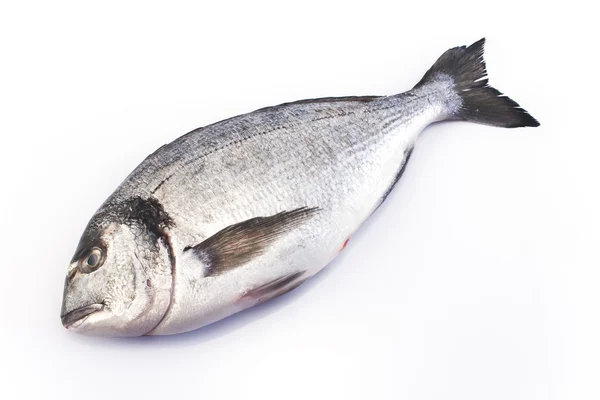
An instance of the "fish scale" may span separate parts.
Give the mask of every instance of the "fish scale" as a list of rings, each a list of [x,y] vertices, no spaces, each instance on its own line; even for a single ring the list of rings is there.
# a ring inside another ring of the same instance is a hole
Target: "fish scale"
[[[321,270],[344,249],[351,235],[380,206],[401,176],[420,132],[430,123],[447,120],[463,120],[504,127],[539,126],[538,122],[509,98],[488,85],[483,54],[483,39],[470,46],[453,48],[444,53],[411,91],[395,95],[310,99],[264,108],[192,131],[149,155],[122,183],[89,221],[69,267],[70,275],[66,281],[61,316],[64,326],[76,332],[114,336],[131,336],[173,334],[193,330],[290,291]]]

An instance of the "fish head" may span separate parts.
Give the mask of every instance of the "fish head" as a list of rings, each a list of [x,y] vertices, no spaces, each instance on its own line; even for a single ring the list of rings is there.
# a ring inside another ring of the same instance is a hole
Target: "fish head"
[[[69,266],[65,282],[61,315],[61,321],[67,329],[80,333],[107,336],[139,336],[148,333],[160,323],[169,306],[172,281],[170,244],[167,237],[160,236],[148,229],[148,225],[143,221],[126,220],[115,218],[106,218],[101,215],[91,220],[83,234]]]

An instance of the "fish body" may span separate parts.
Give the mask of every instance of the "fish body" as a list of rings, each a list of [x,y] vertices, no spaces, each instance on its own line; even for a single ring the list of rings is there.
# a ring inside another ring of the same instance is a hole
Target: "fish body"
[[[115,336],[131,336],[173,334],[192,330],[289,291],[320,271],[344,248],[349,238],[385,199],[402,174],[420,132],[432,122],[460,119],[506,127],[537,126],[538,122],[514,102],[486,84],[482,40],[470,46],[447,50],[412,90],[396,95],[312,99],[265,108],[197,129],[158,149],[135,169],[97,211],[86,228],[68,270],[61,316],[64,326],[77,332]]]

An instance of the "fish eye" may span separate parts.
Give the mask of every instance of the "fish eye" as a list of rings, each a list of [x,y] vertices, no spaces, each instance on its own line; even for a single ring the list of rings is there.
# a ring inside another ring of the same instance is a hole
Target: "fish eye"
[[[98,269],[102,264],[104,260],[104,255],[103,251],[99,248],[95,247],[88,252],[80,261],[79,268],[82,273],[90,273]]]

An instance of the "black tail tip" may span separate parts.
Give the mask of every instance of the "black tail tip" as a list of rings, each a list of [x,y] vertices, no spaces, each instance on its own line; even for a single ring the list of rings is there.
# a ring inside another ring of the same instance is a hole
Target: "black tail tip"
[[[434,82],[441,77],[450,77],[454,82],[454,89],[460,100],[453,108],[452,115],[449,119],[458,119],[490,125],[509,128],[524,127],[537,127],[541,124],[517,103],[488,84],[487,71],[483,55],[486,39],[482,38],[469,46],[461,46],[450,49],[443,53],[415,87]]]
[[[528,112],[521,108],[522,112],[522,117],[518,120],[518,125],[512,126],[510,127],[538,127],[541,125],[538,120],[529,114]]]

